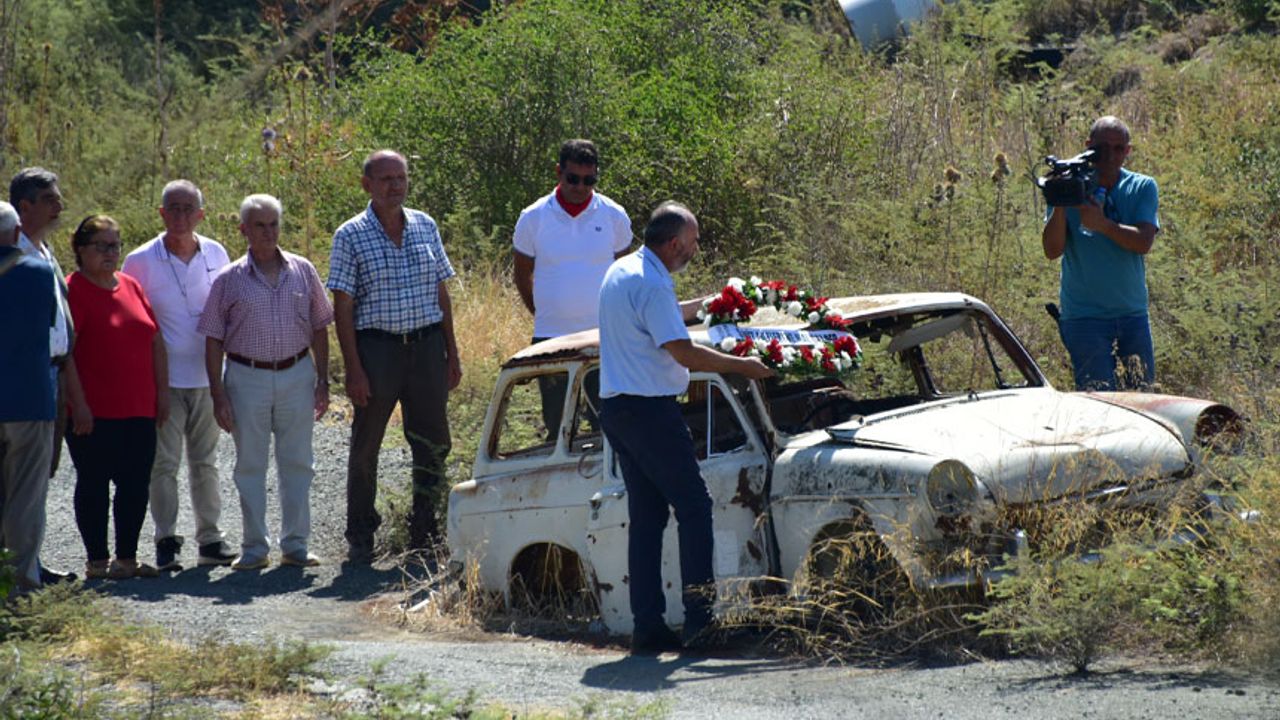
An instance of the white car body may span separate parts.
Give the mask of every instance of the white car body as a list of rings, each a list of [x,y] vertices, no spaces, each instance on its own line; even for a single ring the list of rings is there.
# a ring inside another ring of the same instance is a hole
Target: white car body
[[[828,378],[795,383],[761,382],[697,372],[681,402],[699,450],[700,468],[714,502],[714,570],[722,595],[766,577],[796,578],[820,539],[852,523],[873,528],[909,579],[919,586],[940,588],[978,585],[990,579],[1003,554],[1019,552],[1020,528],[1003,525],[1009,509],[1078,498],[1157,506],[1190,487],[1203,447],[1222,433],[1234,434],[1240,421],[1232,409],[1209,401],[1150,394],[1061,392],[1053,389],[1020,342],[984,303],[965,294],[935,293],[840,298],[829,301],[852,322],[867,358],[845,386]],[[599,363],[598,333],[589,331],[529,346],[504,364],[489,408],[471,480],[453,487],[449,501],[448,536],[452,560],[473,572],[481,587],[511,596],[514,588],[569,588],[592,595],[609,630],[627,634],[632,627],[627,588],[627,513],[625,485],[606,442],[595,427],[587,381]],[[567,380],[561,426],[549,432],[540,427],[533,381],[553,373]],[[663,542],[668,622],[681,622],[678,546],[673,518]],[[989,561],[959,568],[939,559],[963,546]],[[710,344],[703,329],[694,329],[694,341]]]

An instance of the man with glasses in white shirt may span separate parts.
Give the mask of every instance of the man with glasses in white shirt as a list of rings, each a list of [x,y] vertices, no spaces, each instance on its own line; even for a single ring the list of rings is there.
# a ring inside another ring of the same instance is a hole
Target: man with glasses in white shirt
[[[526,308],[534,317],[533,343],[597,327],[599,288],[610,263],[626,254],[632,240],[631,222],[623,206],[595,190],[599,177],[599,156],[596,146],[587,139],[572,139],[562,143],[555,171],[557,183],[553,190],[523,210],[516,225],[513,238],[513,281]],[[556,376],[538,378],[543,419],[549,441],[555,442],[562,416],[568,379]],[[593,404],[598,407],[598,377],[593,374],[586,378],[586,391]]]
[[[196,328],[215,276],[231,260],[221,244],[194,231],[204,218],[203,195],[193,182],[181,178],[164,186],[159,211],[166,230],[128,254],[121,270],[140,281],[153,307],[168,351],[170,412],[167,422],[158,429],[156,455],[150,483],[150,507],[155,529],[157,567],[162,570],[181,570],[180,555],[184,538],[176,533],[179,499],[177,476],[185,441],[192,508],[195,518],[199,565],[229,565],[237,555],[226,548],[219,522],[221,511],[220,484],[215,460],[219,429],[215,420],[205,363],[205,339]]]

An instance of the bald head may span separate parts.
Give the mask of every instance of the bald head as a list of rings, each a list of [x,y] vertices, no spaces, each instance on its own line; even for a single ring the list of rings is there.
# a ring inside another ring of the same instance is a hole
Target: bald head
[[[372,153],[365,160],[364,171],[361,181],[362,188],[369,194],[374,211],[380,215],[387,213],[398,215],[407,197],[408,179],[407,161],[400,153],[390,150],[380,150]]]
[[[693,213],[683,204],[673,201],[667,201],[658,206],[652,213],[644,230],[644,244],[650,247],[659,247],[674,239],[689,223],[697,223]]]
[[[15,208],[8,202],[0,201],[0,246],[10,246],[16,244],[19,232],[19,217]]]
[[[399,163],[407,169],[407,160],[403,155],[393,150],[387,149],[382,149],[370,153],[365,159],[363,165],[363,176],[368,177],[372,177],[373,168],[382,161],[388,160]]]

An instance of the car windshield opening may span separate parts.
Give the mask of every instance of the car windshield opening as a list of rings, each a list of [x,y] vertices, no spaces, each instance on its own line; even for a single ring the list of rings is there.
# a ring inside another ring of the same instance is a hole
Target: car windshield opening
[[[850,328],[858,339],[863,352],[862,367],[840,379],[818,378],[789,382],[771,381],[765,385],[773,425],[783,432],[793,434],[830,427],[860,416],[864,417],[921,403],[957,396],[980,397],[982,393],[1036,384],[1009,354],[1001,338],[1007,333],[978,310],[950,310],[893,315],[859,323]]]

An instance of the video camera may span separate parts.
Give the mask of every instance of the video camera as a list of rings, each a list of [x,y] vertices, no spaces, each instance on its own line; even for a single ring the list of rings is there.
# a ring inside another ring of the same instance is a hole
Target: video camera
[[[1047,175],[1037,178],[1036,183],[1041,190],[1048,205],[1070,207],[1084,205],[1091,198],[1095,198],[1099,188],[1095,163],[1102,159],[1104,148],[1092,147],[1072,158],[1061,160],[1052,155],[1046,157],[1045,162],[1051,168]]]

